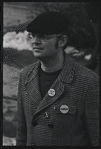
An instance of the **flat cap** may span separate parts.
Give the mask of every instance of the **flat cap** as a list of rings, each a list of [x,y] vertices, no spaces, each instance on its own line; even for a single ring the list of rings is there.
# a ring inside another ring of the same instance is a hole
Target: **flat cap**
[[[35,33],[44,33],[49,35],[50,34],[58,34],[68,30],[69,21],[68,20],[66,16],[67,15],[62,14],[64,13],[53,11],[48,11],[50,12],[45,12],[36,17],[32,22],[28,24],[27,28],[26,28],[28,32]]]

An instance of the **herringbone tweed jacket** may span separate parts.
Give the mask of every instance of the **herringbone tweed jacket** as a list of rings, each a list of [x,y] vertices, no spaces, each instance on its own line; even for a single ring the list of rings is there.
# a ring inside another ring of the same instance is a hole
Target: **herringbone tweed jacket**
[[[97,74],[87,68],[82,66],[69,56],[65,53],[65,59],[64,64],[62,70],[59,75],[55,82],[52,84],[51,89],[54,89],[54,93],[51,95],[48,91],[43,99],[42,99],[39,87],[38,73],[40,66],[40,61],[30,65],[24,69],[21,73],[19,84],[18,93],[18,119],[16,139],[16,146],[33,146],[31,145],[39,146],[99,146],[99,78]]]

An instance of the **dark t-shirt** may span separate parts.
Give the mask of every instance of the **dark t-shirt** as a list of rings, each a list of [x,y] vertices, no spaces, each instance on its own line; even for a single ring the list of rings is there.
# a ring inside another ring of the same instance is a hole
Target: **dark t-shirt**
[[[43,98],[48,91],[54,82],[57,78],[61,70],[61,69],[57,71],[50,73],[52,72],[45,72],[41,69],[40,68],[39,75],[39,81],[40,91]]]

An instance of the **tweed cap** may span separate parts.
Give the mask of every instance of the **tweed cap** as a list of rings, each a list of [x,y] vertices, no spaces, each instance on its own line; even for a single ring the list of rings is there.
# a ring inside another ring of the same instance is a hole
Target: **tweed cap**
[[[28,24],[27,28],[26,28],[28,32],[35,33],[44,33],[48,35],[53,34],[58,34],[64,32],[68,30],[68,27],[69,23],[67,18],[64,14],[60,12],[51,11],[49,12],[45,12],[36,17],[32,22]]]

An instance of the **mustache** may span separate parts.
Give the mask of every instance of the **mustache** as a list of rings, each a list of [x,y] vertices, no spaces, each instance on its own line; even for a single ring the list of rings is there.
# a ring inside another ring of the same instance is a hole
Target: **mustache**
[[[44,48],[37,46],[33,46],[33,49],[41,49],[42,50]]]
[[[37,48],[42,48],[41,43],[32,43],[32,47]]]

